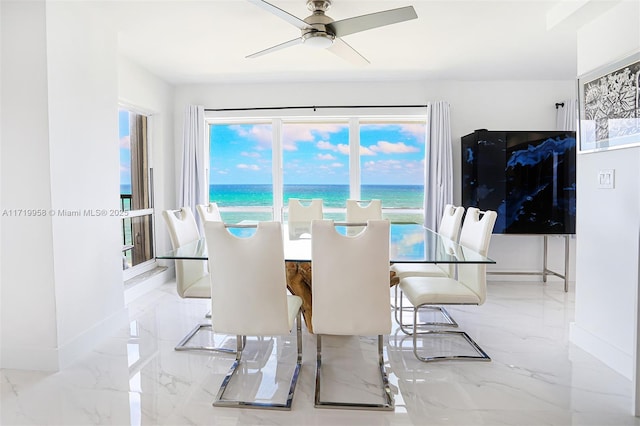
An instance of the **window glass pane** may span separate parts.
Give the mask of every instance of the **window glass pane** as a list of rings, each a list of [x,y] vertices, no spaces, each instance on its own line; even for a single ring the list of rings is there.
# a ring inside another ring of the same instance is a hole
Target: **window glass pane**
[[[119,112],[119,135],[120,141],[119,145],[120,161],[120,190],[121,210],[131,210],[131,159],[129,119],[129,111],[120,109]]]
[[[120,208],[125,211],[133,212],[152,208],[151,203],[149,175],[147,125],[147,117],[125,109],[119,109],[120,161]],[[123,249],[123,269],[127,269],[153,259],[153,237],[152,214],[143,216],[123,218],[121,234]]]
[[[425,122],[391,122],[361,122],[360,129],[361,199],[381,199],[384,209],[423,209],[424,195]],[[423,214],[419,212],[411,214],[387,211],[384,216],[392,220],[404,221],[423,222]]]
[[[345,206],[345,201],[349,196],[349,126],[347,122],[340,122],[322,123],[283,123],[283,172],[284,194],[283,205],[287,205],[289,198],[297,198],[304,199],[321,198],[325,208],[341,208]]]
[[[209,197],[210,201],[215,202],[222,208],[233,207],[235,211],[221,211],[222,219],[226,222],[237,222],[243,220],[272,220],[271,207],[273,203],[272,180],[272,124],[213,124],[209,125],[210,133],[210,154]],[[255,211],[255,209],[263,207],[269,211]]]

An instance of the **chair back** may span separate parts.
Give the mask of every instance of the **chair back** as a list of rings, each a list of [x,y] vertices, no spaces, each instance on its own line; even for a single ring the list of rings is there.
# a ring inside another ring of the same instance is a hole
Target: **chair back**
[[[391,333],[391,317],[389,309],[389,220],[370,220],[362,232],[354,236],[341,235],[336,231],[332,220],[312,221],[312,320],[314,333],[340,335],[377,335]]]
[[[462,206],[456,207],[448,203],[444,208],[438,230],[438,233],[456,242],[458,241],[463,217],[465,209]],[[448,276],[453,277],[455,274],[455,264],[451,263],[445,265],[441,264],[440,267],[447,272]]]
[[[218,207],[217,203],[212,202],[207,205],[201,204],[196,206],[199,215],[202,222],[213,221],[222,221],[221,215]]]
[[[288,201],[288,222],[311,222],[312,220],[323,219],[323,200],[319,199],[303,200],[308,202],[308,204],[303,204],[301,199],[297,198],[290,198]]]
[[[207,247],[212,296],[212,318],[213,330],[217,333],[255,336],[288,334],[293,326],[289,322],[282,229],[280,222],[258,222],[256,231],[252,236],[244,238],[233,236],[222,222],[206,222],[204,225]]]
[[[482,212],[476,208],[470,207],[467,210],[460,234],[460,244],[463,246],[478,252],[484,256],[487,255],[491,238],[497,215],[496,211],[488,211]],[[481,305],[486,299],[486,264],[458,264],[458,280],[478,295]]]
[[[364,223],[370,220],[382,220],[382,204],[380,199],[374,199],[366,201],[350,199],[346,199],[346,222],[351,223]]]
[[[439,233],[452,240],[457,242],[459,237],[463,217],[465,209],[462,206],[456,207],[448,203],[444,208],[438,230]]]
[[[184,245],[200,239],[198,228],[194,215],[189,207],[183,207],[178,210],[167,210],[163,211],[163,216],[167,225],[173,249],[175,250]],[[175,260],[177,291],[180,297],[185,297],[185,291],[192,285],[207,274],[206,262],[193,260]]]

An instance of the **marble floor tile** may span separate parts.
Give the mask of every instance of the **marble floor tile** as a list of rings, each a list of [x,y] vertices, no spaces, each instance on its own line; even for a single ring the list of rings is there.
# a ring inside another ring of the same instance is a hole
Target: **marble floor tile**
[[[421,363],[414,357],[412,339],[401,332],[395,323],[392,333],[385,337],[385,365],[395,400],[394,412],[314,408],[316,339],[303,328],[303,364],[290,412],[213,407],[212,403],[235,356],[219,352],[175,351],[174,347],[196,324],[206,322],[207,301],[179,299],[172,282],[129,303],[129,324],[76,363],[57,373],[10,370],[1,370],[0,425],[381,425],[640,425],[640,420],[632,416],[632,383],[569,342],[569,324],[573,320],[574,304],[573,290],[565,294],[560,283],[510,282],[490,282],[487,303],[478,307],[453,307],[448,309],[453,319],[493,358],[490,362],[456,361]],[[383,401],[376,357],[377,343],[375,337],[328,336],[323,338],[322,399],[375,403]],[[245,364],[228,388],[225,398],[255,398],[260,401],[285,401],[296,356],[295,333],[290,335],[248,339],[244,355]],[[469,348],[454,337],[419,336],[417,349],[432,353],[469,352]],[[203,330],[193,342],[235,348],[235,336],[216,335]],[[404,318],[410,322],[411,314],[405,311]]]

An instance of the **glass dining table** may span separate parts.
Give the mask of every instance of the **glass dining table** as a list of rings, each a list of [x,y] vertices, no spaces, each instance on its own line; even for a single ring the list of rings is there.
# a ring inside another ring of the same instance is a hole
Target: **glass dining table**
[[[475,263],[494,264],[495,261],[469,248],[463,246],[419,224],[413,223],[390,223],[390,263]],[[311,238],[310,227],[308,223],[283,223],[283,230],[284,252],[285,260],[289,262],[311,262]],[[205,238],[195,241],[155,257],[159,259],[194,260],[208,260]],[[229,232],[239,237],[250,237],[255,231],[256,223],[243,223],[228,225]],[[335,222],[337,232],[346,235],[355,235],[365,224],[350,224]]]
[[[390,263],[456,263],[494,264],[495,261],[467,247],[461,245],[419,224],[413,223],[390,223]],[[310,223],[283,223],[283,236],[287,286],[290,292],[301,297],[303,301],[302,312],[309,332],[313,332],[311,318],[312,312],[311,240]],[[156,257],[157,259],[176,260],[208,260],[206,240],[202,238]],[[256,231],[256,222],[242,222],[227,225],[229,232],[241,238],[250,236]],[[367,224],[350,224],[334,222],[338,233],[350,236],[356,235]],[[390,271],[390,288],[398,283],[398,278]]]

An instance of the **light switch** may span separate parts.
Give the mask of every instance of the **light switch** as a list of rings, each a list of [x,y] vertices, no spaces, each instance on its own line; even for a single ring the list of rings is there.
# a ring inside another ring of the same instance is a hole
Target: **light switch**
[[[614,189],[614,181],[615,173],[614,169],[608,169],[606,170],[600,170],[598,174],[598,188],[605,189]]]

